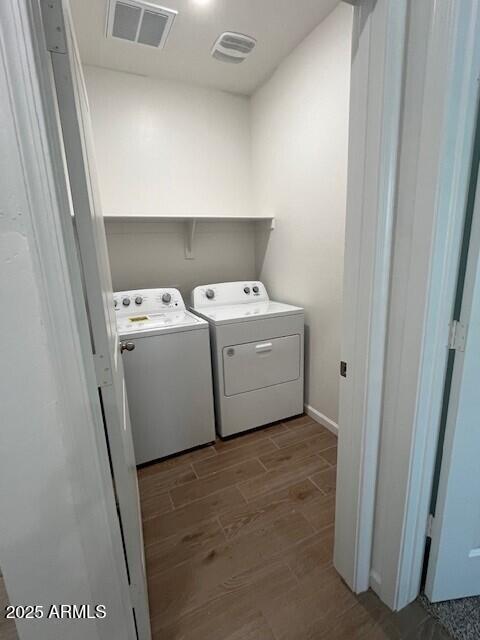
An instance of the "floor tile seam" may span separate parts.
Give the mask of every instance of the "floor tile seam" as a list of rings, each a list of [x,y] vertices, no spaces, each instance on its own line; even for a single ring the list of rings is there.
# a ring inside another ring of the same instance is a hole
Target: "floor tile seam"
[[[234,484],[225,485],[220,487],[209,493],[202,496],[176,506],[174,505],[174,510],[178,511],[182,508],[189,506],[216,495],[222,491],[229,489],[238,488],[239,483],[232,483]],[[245,496],[239,491],[243,499],[247,502]],[[252,478],[257,477],[262,474],[257,474],[256,476],[252,476]],[[171,495],[172,503],[174,498]],[[247,482],[248,480],[242,481]]]
[[[180,532],[175,532],[167,536],[158,539],[153,542],[147,543],[144,542],[145,549],[149,548],[157,544],[162,544],[167,542],[171,539],[181,534],[184,535],[188,533],[192,529],[198,526],[210,524],[218,520],[218,515],[212,515],[211,517],[200,520],[188,527],[183,528]],[[221,528],[223,529],[220,522],[218,522]]]
[[[299,457],[294,460],[299,463],[306,458],[312,457],[313,458],[319,458],[318,453],[306,450],[304,453],[300,452]],[[270,467],[266,467],[267,471],[281,470],[289,465],[291,465],[291,461],[284,461],[286,462],[281,462],[276,466]],[[265,454],[264,458],[265,457],[272,454]],[[322,458],[321,458],[323,462],[327,462]],[[260,460],[265,467],[265,463]],[[285,449],[279,449],[280,452]],[[277,451],[271,453],[277,453]]]
[[[261,460],[259,456],[258,456],[254,459],[256,459],[266,472],[270,471],[269,470],[266,466]]]
[[[315,436],[310,435],[304,437],[300,434],[296,440],[293,440],[287,444],[283,446],[279,445],[276,441],[275,443],[279,449],[284,449],[295,444],[306,443],[310,440],[314,439],[315,438],[319,436],[317,435],[313,435]],[[276,438],[281,440],[282,433]],[[294,429],[290,432],[295,435],[295,433]]]
[[[293,551],[295,547],[300,545],[301,544],[305,543],[309,538],[312,538],[312,545],[319,541],[313,540],[320,532],[315,530],[315,527],[310,523],[309,523],[307,519],[308,524],[312,527],[313,532],[307,535],[300,539],[292,545],[282,551],[283,554],[286,551]],[[302,515],[301,513],[298,515]],[[287,562],[286,559],[285,562]],[[326,526],[325,529],[327,528]],[[311,545],[306,545],[309,546]]]
[[[256,460],[256,458],[249,458],[249,459],[238,462],[229,467],[213,473],[206,476],[201,477],[197,477],[193,480],[186,482],[171,488],[169,491],[173,491],[178,488],[190,484],[194,485],[196,483],[204,480],[211,479],[216,475],[228,470],[232,470],[234,467],[238,467],[247,463],[247,462]],[[208,496],[218,492],[219,491],[230,487],[235,486],[240,483],[235,482],[231,484],[224,485],[210,493],[206,494],[201,499]],[[251,479],[261,476],[265,472],[263,470],[259,473],[257,473],[250,478],[240,481],[242,483],[247,482]]]
[[[317,488],[321,493],[323,496],[327,496],[330,494],[324,491],[326,490],[324,490],[316,484],[312,476],[308,476],[310,477],[308,478]]]
[[[193,464],[189,464],[190,470],[194,474],[195,478],[182,482],[166,489],[160,489],[156,491],[151,495],[147,495],[152,491],[144,488],[142,490],[143,494],[142,496],[142,500],[153,499],[177,487],[183,486],[191,482],[194,482],[200,479],[198,475],[192,465]],[[140,490],[140,483],[139,485],[139,492]]]
[[[228,470],[237,465],[242,464],[251,460],[258,460],[262,465],[263,468],[264,466],[259,459],[258,455],[253,452],[251,456],[239,461],[235,461],[231,463],[227,464],[227,466],[223,467],[218,471],[215,471],[202,476],[195,470],[198,479],[204,479],[221,472]],[[221,453],[217,455],[222,455]],[[199,463],[194,463],[197,464]]]
[[[312,533],[305,536],[290,545],[288,544],[275,553],[282,554],[294,547],[295,545],[316,534],[315,528],[301,512],[294,509],[285,512],[276,519],[273,519],[269,524],[270,526],[275,524],[279,520],[286,518],[294,512],[299,516],[303,518],[308,525],[312,528]],[[231,537],[227,537],[226,541],[230,545],[234,545],[243,539],[256,533],[263,528],[267,528],[264,524],[239,534]],[[278,557],[274,554],[271,559],[275,560],[282,561],[282,557]]]
[[[332,468],[336,467],[336,464],[333,464],[331,463],[325,458],[321,455],[321,452],[317,452],[316,454],[321,460],[325,462],[327,466],[324,470],[332,469]]]
[[[228,449],[229,442],[241,442],[242,434],[239,434],[237,437],[231,440],[225,440],[219,439],[218,442],[224,443],[225,449]],[[258,440],[261,441],[273,438],[272,436],[259,430],[258,433]],[[231,450],[236,450],[253,444],[256,442],[246,442],[248,443],[239,444],[231,448]],[[221,455],[223,451],[215,449],[217,455]],[[244,435],[248,435],[250,432],[248,432]]]
[[[175,507],[172,502],[169,492],[165,493],[169,495],[168,496],[172,508],[170,509],[159,511],[150,515],[146,516],[142,514],[142,523],[146,523],[160,516],[165,515],[169,513],[172,513],[175,509]],[[141,506],[141,511],[142,509],[142,504]]]
[[[195,567],[195,563],[197,560],[199,555],[210,552],[218,547],[218,542],[216,543],[206,544],[204,548],[200,549],[194,554],[190,557],[182,560],[173,565],[169,566],[163,568],[161,567],[154,571],[150,568],[149,575],[149,580],[152,581],[159,578],[170,571],[176,571],[185,566],[186,565],[191,564],[194,569]],[[219,544],[223,544],[226,542],[222,542]]]
[[[286,491],[307,480],[313,489],[319,494],[311,499],[314,500],[319,497],[326,497],[324,493],[312,482],[310,478],[306,478],[306,479],[295,481],[281,489],[275,489],[261,496],[262,501],[267,500],[269,495],[273,496],[280,491]],[[290,509],[296,511],[308,520],[308,518],[303,514],[299,508],[305,506],[310,503],[302,503],[298,505],[292,502]],[[286,498],[282,500],[275,500],[279,505],[281,504],[284,509],[288,510],[288,499]],[[244,509],[253,505],[255,498],[251,501],[247,501],[245,503],[234,509],[240,509],[240,506]],[[222,517],[230,514],[227,512],[218,516],[222,525],[222,526],[226,532],[227,528],[222,522]],[[241,492],[240,486],[236,485],[237,489]],[[227,537],[230,541],[233,537]],[[259,508],[265,509],[265,506]],[[234,539],[237,536],[233,536]]]
[[[319,487],[315,483],[312,479],[312,473],[307,472],[304,476],[301,472],[298,477],[294,481],[290,481],[287,486],[300,482],[304,480],[310,480],[319,491],[324,495],[328,495]],[[244,496],[248,503],[250,503],[256,499],[263,498],[270,493],[276,491],[284,490],[286,487],[281,484],[281,485],[272,490],[265,493],[260,493],[255,495],[250,498]],[[246,483],[250,481],[248,480],[238,483],[237,487],[243,496],[241,485]],[[326,469],[321,469],[319,471],[315,471],[314,474],[328,470]]]
[[[280,450],[280,448],[277,443],[276,443],[274,438],[270,436],[269,438],[270,440],[276,448],[278,450]]]
[[[280,425],[281,424],[289,429],[289,431],[294,431],[297,429],[310,424],[316,423],[316,421],[311,418],[309,418],[309,420],[302,424],[295,427],[290,426],[290,422],[294,422],[295,418],[291,421],[281,421]]]

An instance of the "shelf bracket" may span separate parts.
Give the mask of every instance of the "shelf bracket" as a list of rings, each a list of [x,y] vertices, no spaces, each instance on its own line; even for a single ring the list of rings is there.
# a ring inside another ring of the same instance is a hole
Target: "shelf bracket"
[[[185,259],[194,259],[194,242],[196,229],[197,219],[193,219],[189,220],[185,223]]]

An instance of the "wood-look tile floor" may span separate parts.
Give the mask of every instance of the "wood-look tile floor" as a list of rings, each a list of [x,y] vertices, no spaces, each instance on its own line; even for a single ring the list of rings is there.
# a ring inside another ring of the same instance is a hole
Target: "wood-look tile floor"
[[[336,437],[305,415],[252,432],[145,467],[139,473],[152,627],[154,640],[273,640],[408,639],[443,640],[448,637],[416,602],[399,614],[391,614],[372,592],[355,597],[344,584],[332,566],[336,462]]]

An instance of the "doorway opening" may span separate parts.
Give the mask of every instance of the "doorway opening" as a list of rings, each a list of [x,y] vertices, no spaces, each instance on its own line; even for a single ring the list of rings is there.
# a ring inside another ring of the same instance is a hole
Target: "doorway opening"
[[[262,284],[273,299],[306,309],[305,352],[305,399],[296,412],[306,414],[292,421],[282,420],[257,430],[158,462],[155,457],[138,471],[151,616],[154,633],[199,628],[202,615],[214,627],[222,616],[209,614],[213,602],[224,595],[222,608],[231,600],[245,609],[232,620],[237,625],[270,630],[279,623],[267,616],[300,580],[303,591],[317,579],[302,564],[311,553],[323,557],[317,570],[325,570],[345,607],[356,602],[333,570],[333,530],[344,237],[347,178],[349,100],[353,7],[337,2],[312,3],[283,9],[285,16],[273,2],[254,12],[247,2],[230,8],[173,2],[171,9],[178,11],[163,50],[107,37],[100,26],[92,30],[92,13],[100,7],[72,1],[72,11],[92,127],[98,182],[114,291],[138,293],[118,296],[119,306],[145,297],[145,290],[169,287],[179,291],[188,306],[193,288],[228,281],[246,282],[252,290]],[[245,61],[235,66],[211,57],[207,44],[222,24],[227,32],[229,23],[255,36],[256,47]],[[123,351],[134,442],[137,405],[128,365],[142,351]],[[252,608],[252,596],[272,582],[276,592],[264,596],[264,607]],[[292,618],[316,624],[301,606]],[[175,395],[185,404],[180,383]],[[280,556],[291,554],[290,567]],[[189,29],[196,33],[194,42],[188,37]],[[160,429],[177,428],[162,422]],[[176,584],[166,588],[174,575]]]
[[[260,278],[274,294],[291,303],[302,304],[311,307],[307,322],[308,327],[306,348],[310,357],[307,366],[307,394],[305,408],[308,416],[301,416],[302,424],[296,425],[285,420],[280,420],[281,429],[287,430],[284,436],[294,435],[293,442],[289,442],[288,446],[296,447],[295,451],[289,451],[288,455],[298,455],[302,460],[300,477],[294,475],[295,479],[308,481],[325,497],[332,489],[333,466],[325,456],[333,456],[333,452],[320,454],[334,448],[330,440],[328,447],[319,449],[313,454],[304,448],[322,445],[322,439],[335,437],[327,432],[336,432],[337,426],[334,414],[326,409],[335,398],[335,388],[338,383],[338,352],[334,360],[334,377],[332,367],[327,366],[336,334],[325,329],[338,323],[338,315],[331,311],[328,296],[333,293],[334,302],[339,302],[341,287],[337,284],[343,261],[340,257],[340,270],[331,269],[334,258],[339,258],[333,245],[338,246],[341,235],[338,225],[339,219],[330,216],[338,203],[331,200],[343,192],[340,188],[327,189],[329,172],[334,169],[334,186],[338,187],[336,180],[340,175],[337,152],[341,148],[337,140],[332,146],[333,132],[338,132],[332,112],[338,115],[338,102],[333,101],[336,109],[332,109],[332,96],[340,87],[333,82],[320,107],[329,107],[332,113],[328,114],[314,107],[315,91],[328,85],[329,64],[319,64],[315,71],[321,68],[325,73],[321,86],[316,75],[313,82],[308,72],[310,65],[299,74],[297,65],[302,61],[306,45],[307,61],[311,61],[310,48],[317,30],[323,31],[340,8],[347,9],[344,5],[340,5],[323,19],[315,30],[289,54],[294,56],[293,62],[288,55],[261,88],[262,93],[266,86],[272,91],[261,94],[264,99],[258,101],[258,111],[249,97],[245,110],[245,100],[240,96],[221,96],[222,111],[226,108],[224,103],[235,102],[235,127],[230,118],[224,119],[223,114],[213,108],[212,88],[202,92],[204,102],[194,114],[201,115],[200,121],[203,127],[207,122],[209,130],[220,124],[222,135],[214,141],[221,144],[216,153],[205,153],[205,141],[200,130],[198,137],[192,137],[190,129],[184,138],[185,128],[172,127],[172,118],[164,118],[164,127],[159,127],[158,123],[149,110],[151,99],[160,110],[174,103],[174,115],[181,114],[184,126],[191,115],[192,91],[181,87],[182,109],[171,96],[172,80],[168,80],[168,90],[165,95],[156,91],[145,91],[148,95],[144,97],[141,85],[146,82],[144,78],[128,77],[132,72],[115,71],[112,82],[99,82],[98,78],[104,71],[96,65],[90,75],[97,78],[96,85],[99,93],[107,86],[107,91],[97,105],[91,98],[90,104],[81,107],[88,116],[81,124],[88,125],[87,119],[92,119],[97,158],[105,173],[111,165],[116,169],[107,181],[99,169],[101,191],[116,199],[116,207],[99,213],[110,219],[107,224],[120,225],[112,235],[107,229],[107,237],[114,235],[119,237],[109,241],[111,267],[115,278],[119,268],[125,268],[124,274],[139,273],[143,283],[136,282],[129,286],[138,290],[148,278],[161,279],[163,283],[167,277],[169,282],[185,292],[193,285],[191,281],[184,285],[193,274],[198,277],[198,272],[208,273],[208,279],[203,274],[200,282],[205,284],[218,281],[219,264],[224,260],[225,268],[233,268],[229,279],[254,280],[249,276],[244,278],[244,262],[246,257],[256,279]],[[208,467],[211,463],[206,459],[185,464],[192,475],[190,479],[182,478],[177,485],[156,495],[155,500],[160,504],[166,493],[173,511],[184,508],[184,502],[196,508],[206,486],[214,485],[213,496],[221,493],[214,481],[218,480],[220,471],[214,471],[201,478],[200,463],[209,463],[201,466]],[[273,437],[268,436],[266,444],[270,451],[261,456],[257,453],[253,461],[247,456],[245,463],[229,464],[238,454],[232,455],[227,451],[229,461],[225,471],[236,467],[239,473],[248,466],[250,477],[241,477],[239,482],[232,482],[248,504],[248,499],[241,493],[248,491],[246,487],[255,484],[256,476],[262,476],[262,484],[275,476],[282,487],[286,481],[284,473],[289,470],[286,462],[279,472],[268,468],[266,457],[270,453],[283,456],[285,452],[278,454],[270,448],[283,449]],[[156,144],[159,131],[165,136],[166,142],[174,140],[174,147],[191,145],[193,139],[196,143],[195,163],[189,166],[188,174],[181,179],[179,189],[165,189],[158,194],[158,186],[175,185],[184,168],[183,164],[176,161],[172,151],[168,156],[168,162],[162,164],[161,152],[165,152],[166,144]],[[265,215],[249,216],[238,213],[234,215],[225,215],[225,187],[228,191],[227,204],[234,209],[243,203],[259,202],[266,210]],[[152,151],[152,140],[155,153],[151,158],[147,153],[148,162],[135,162],[128,171],[114,163],[119,159],[136,158],[135,150],[138,143],[142,150]],[[222,196],[220,209],[215,209],[220,203],[214,199],[208,205],[214,207],[215,215],[208,215],[209,209],[202,209],[205,196],[212,197],[212,193],[206,193],[205,188],[213,185],[213,197]],[[324,145],[319,149],[318,141],[324,138],[309,137],[309,126],[321,126],[323,132],[327,124],[330,130],[325,135]],[[123,430],[128,432],[129,426],[125,398],[122,394],[122,421],[113,411],[112,420],[118,421]],[[211,180],[211,161],[222,157],[222,163],[215,170],[226,171],[221,180]],[[191,199],[183,202],[192,213],[183,213],[176,210],[172,195]],[[313,297],[310,274],[312,260],[319,257],[328,261],[315,264],[315,273],[321,273],[322,277],[313,282]],[[348,625],[348,619],[339,620],[340,611],[333,608],[328,624]],[[116,344],[111,356],[117,370],[119,381],[122,376],[122,359],[117,360]],[[343,132],[346,152],[348,127],[348,91],[342,94],[345,101],[347,118]],[[123,109],[128,107],[128,95],[131,103],[135,106],[134,114],[122,121]],[[237,440],[243,444],[233,447],[241,450],[240,456],[246,455],[248,445],[244,439],[247,435],[239,436]],[[323,182],[318,181],[319,152],[327,153],[327,160],[321,164]],[[113,299],[106,302],[106,323],[112,322]],[[302,87],[305,99],[299,99],[292,80],[306,83]],[[107,134],[103,162],[101,147],[98,143],[98,132]],[[257,182],[252,179],[252,167],[256,161],[261,179]],[[328,323],[320,325],[324,330],[319,332],[313,322],[319,311],[321,320]],[[117,263],[112,258],[112,242],[122,249],[117,252]],[[101,128],[96,130],[95,120],[104,108]],[[152,466],[147,468],[151,474],[163,476],[164,468],[157,467],[154,474]],[[220,455],[216,443],[213,452],[209,451],[216,464]],[[246,176],[251,190],[239,189],[244,182],[238,178]],[[185,592],[195,588],[195,582],[188,581],[183,585]],[[235,142],[234,149],[226,149],[225,144],[233,135]],[[190,183],[197,174],[198,169],[201,180],[190,190]],[[381,619],[388,624],[395,624],[396,618],[387,615]],[[108,129],[112,123],[121,125],[112,136]],[[374,625],[379,621],[370,613],[366,624]],[[325,36],[321,43],[321,51],[332,42]],[[160,231],[158,225],[181,225],[167,227],[168,238],[165,243],[165,227]],[[326,392],[324,404],[322,398],[317,402],[316,392]],[[288,106],[287,114],[277,111],[280,104]],[[148,264],[148,268],[135,271],[144,259]],[[121,351],[129,352],[133,350],[127,343],[121,346]],[[228,226],[228,232],[235,236],[227,240],[227,227],[218,227],[219,222]],[[246,155],[249,169],[240,171]],[[346,186],[346,155],[342,170]],[[248,152],[239,158],[239,151],[244,150],[246,141]],[[238,118],[240,113],[243,124],[239,135]],[[127,89],[130,84],[134,85],[133,98]],[[208,223],[212,226],[201,231],[200,225]],[[286,89],[282,84],[283,74],[287,76]],[[224,234],[220,242],[215,237],[220,231]],[[315,468],[307,467],[310,455]],[[312,355],[319,346],[324,353]],[[178,247],[181,247],[181,266],[178,259]],[[326,205],[326,210],[320,210],[318,202]],[[232,574],[227,582],[235,581],[236,574]],[[342,75],[333,72],[333,76],[337,81]],[[128,213],[122,210],[123,203],[127,203]],[[106,60],[108,56],[102,48],[101,56]],[[237,221],[239,226],[234,229],[229,225]],[[88,71],[85,90],[89,92]],[[309,201],[313,198],[315,205],[311,210]],[[176,268],[169,273],[168,268],[177,263]],[[149,473],[142,471],[142,484],[144,472],[146,479],[150,477]],[[333,391],[328,385],[334,378]],[[261,225],[268,219],[268,229]],[[225,279],[225,271],[222,266],[221,277]],[[417,619],[418,627],[426,621]],[[196,84],[193,88],[195,95],[199,89]],[[82,81],[76,89],[82,92]],[[154,487],[158,481],[156,477],[151,483]],[[344,57],[348,62],[345,66],[349,68],[349,56]],[[158,213],[160,205],[167,208]],[[316,289],[323,295],[315,297]],[[333,45],[338,45],[338,40],[333,38]],[[115,109],[120,106],[120,114],[116,114]],[[128,126],[134,126],[132,136]],[[106,257],[106,246],[105,251],[99,261]],[[125,303],[127,307],[131,302],[130,297]],[[299,107],[307,107],[306,114]],[[293,133],[288,127],[293,122]],[[120,149],[115,148],[115,143],[120,143]],[[342,51],[350,53],[346,46]],[[298,144],[301,136],[304,144]],[[294,279],[290,280],[292,273],[296,274]],[[198,261],[192,266],[191,259]],[[347,377],[351,370],[346,367]],[[245,129],[245,114],[248,125]],[[82,77],[80,68],[77,76]],[[172,206],[173,213],[167,213]],[[166,464],[169,460],[156,464]],[[187,578],[192,576],[187,570]],[[327,221],[326,228],[321,226]],[[318,478],[316,474],[325,474]],[[245,487],[236,486],[245,483]],[[155,80],[156,89],[159,81]],[[320,301],[321,307],[315,306]],[[303,136],[297,135],[300,130]],[[260,131],[259,137],[253,140]],[[126,192],[130,189],[133,195]],[[130,225],[141,225],[136,228]],[[88,185],[84,192],[88,193]],[[281,278],[275,279],[279,273]],[[284,282],[288,285],[283,289]],[[374,600],[374,610],[377,605]]]

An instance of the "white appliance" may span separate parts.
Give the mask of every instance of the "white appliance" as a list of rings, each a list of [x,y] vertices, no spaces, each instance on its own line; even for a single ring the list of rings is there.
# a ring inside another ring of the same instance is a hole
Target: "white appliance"
[[[186,310],[182,296],[178,290],[169,288],[117,292],[113,295],[124,368],[137,465],[201,445],[215,440],[212,381],[208,323]]]
[[[299,307],[271,301],[262,282],[233,282],[199,286],[192,291],[191,309],[209,322],[214,380],[217,430],[222,437],[227,436],[295,415],[303,413],[304,395],[304,310]]]

